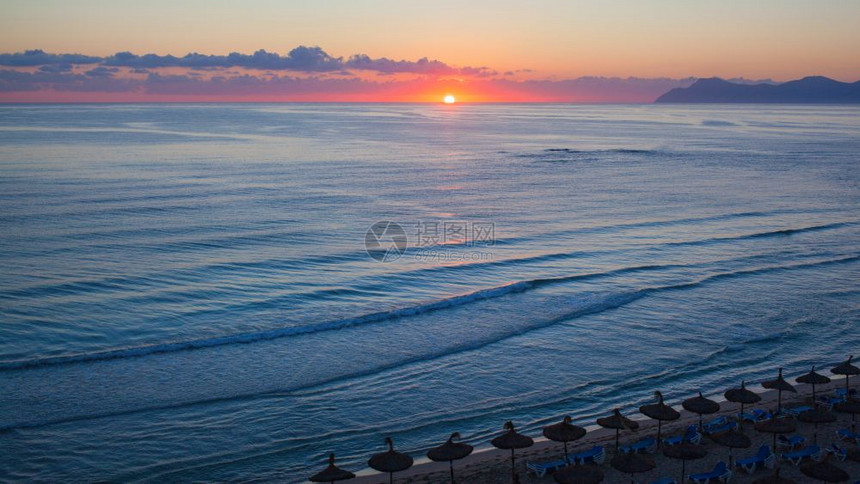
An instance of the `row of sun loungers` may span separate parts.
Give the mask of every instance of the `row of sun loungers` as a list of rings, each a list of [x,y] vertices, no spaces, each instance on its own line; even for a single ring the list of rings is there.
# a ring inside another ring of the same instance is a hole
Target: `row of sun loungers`
[[[529,471],[541,477],[568,466],[568,465],[601,464],[605,461],[606,454],[604,448],[598,445],[580,453],[570,454],[567,461],[562,459],[546,462],[527,462],[526,466]]]

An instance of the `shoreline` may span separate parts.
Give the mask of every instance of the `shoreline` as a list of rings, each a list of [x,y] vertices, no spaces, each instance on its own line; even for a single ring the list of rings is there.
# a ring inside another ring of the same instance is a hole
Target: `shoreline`
[[[456,476],[466,482],[482,482],[475,474],[493,473],[493,468],[500,467],[499,471],[501,482],[510,481],[510,451],[493,448],[488,442],[477,446],[472,454],[464,459],[454,462]],[[526,449],[518,450],[516,456],[521,482],[554,482],[550,476],[538,478],[525,472],[524,465],[525,460],[551,460],[559,458],[563,452],[562,443],[551,441],[541,435],[537,437],[529,435],[534,438],[534,445]],[[445,462],[432,462],[423,454],[415,457],[415,464],[407,470],[394,474],[395,482],[404,483],[432,483],[449,481],[449,464]],[[568,449],[571,453],[587,449],[599,444],[607,448],[607,459],[601,468],[608,469],[615,438],[615,430],[603,428],[595,424],[586,426],[587,434],[577,441],[568,443]],[[621,446],[656,433],[657,421],[637,413],[624,415],[640,425],[638,431],[621,431]],[[662,424],[662,437],[673,435],[690,425],[698,424],[698,415],[685,410],[679,405],[672,405],[681,415],[680,419]],[[790,408],[806,402],[812,394],[812,385],[794,382],[797,393],[783,392],[782,405]],[[763,389],[760,383],[746,387],[763,398],[759,403],[745,406],[745,409],[777,407],[778,391]],[[357,477],[349,481],[358,484],[380,484],[389,482],[386,475],[369,468],[365,468],[355,473]],[[705,416],[705,421],[724,415],[737,413],[741,405],[725,401],[723,394],[727,387],[718,396],[704,395],[721,404],[720,412]],[[828,375],[832,382],[816,386],[816,394],[823,394],[845,387],[844,377],[837,375]],[[757,446],[737,451],[737,455],[754,454]],[[700,472],[697,460],[687,466],[688,472]],[[822,449],[831,441],[831,436],[818,439]],[[854,377],[850,388],[860,388],[860,377]],[[843,425],[846,417],[851,420],[848,414],[836,414],[840,417],[837,423]],[[760,478],[769,474],[761,470],[749,477]],[[752,424],[747,423],[743,427],[748,430],[752,429]],[[741,478],[747,474],[735,472],[735,476]],[[672,473],[663,471],[667,477],[676,477]],[[819,429],[818,436],[824,436],[824,432]],[[793,382],[796,375],[786,380]],[[745,482],[734,478],[732,482]],[[500,424],[498,434],[503,432]],[[658,469],[667,467],[659,464]],[[659,455],[657,459],[666,459]],[[680,461],[671,461],[673,465]],[[841,463],[837,462],[841,466],[849,462]],[[797,433],[803,434],[799,428]]]

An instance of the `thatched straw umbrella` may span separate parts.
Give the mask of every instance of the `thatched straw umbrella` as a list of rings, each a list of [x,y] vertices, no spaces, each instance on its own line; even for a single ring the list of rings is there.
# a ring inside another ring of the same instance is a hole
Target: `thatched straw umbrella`
[[[788,478],[780,477],[780,470],[781,469],[777,468],[772,475],[762,478],[756,480],[753,484],[797,484],[797,482]]]
[[[703,427],[703,415],[716,413],[721,409],[718,403],[712,400],[705,398],[700,391],[698,396],[683,401],[682,404],[683,408],[699,415],[699,425],[700,431]]]
[[[825,461],[821,462],[814,462],[803,465],[800,469],[802,473],[808,477],[824,482],[835,483],[847,481],[850,477],[846,471],[828,462]]]
[[[761,401],[761,396],[745,388],[745,381],[742,381],[741,387],[728,390],[724,394],[727,401],[740,404],[740,414],[744,414],[744,405],[749,404],[753,404]],[[741,416],[740,423],[743,426],[743,419]]]
[[[819,385],[829,383],[831,379],[814,371],[816,366],[812,366],[812,368],[810,372],[806,374],[802,375],[796,379],[797,382],[805,384],[812,384],[812,396],[814,404],[816,404],[816,385]]]
[[[572,424],[571,416],[565,416],[562,422],[550,425],[544,428],[542,432],[547,439],[563,443],[565,460],[568,462],[568,450],[567,443],[577,440],[586,435],[586,429]]]
[[[519,478],[515,466],[515,449],[520,449],[532,446],[534,443],[533,439],[527,436],[517,433],[512,422],[508,420],[503,427],[507,430],[500,436],[492,439],[491,444],[495,447],[501,449],[511,449],[512,475],[512,480],[515,484],[519,482]]]
[[[646,405],[639,407],[640,412],[648,417],[658,421],[657,440],[657,446],[661,446],[661,429],[662,421],[673,421],[680,418],[680,413],[664,403],[663,395],[659,391],[655,391],[654,395],[658,403]]]
[[[597,424],[605,428],[616,429],[616,436],[615,449],[617,452],[619,445],[619,435],[620,431],[625,429],[636,430],[639,428],[639,423],[622,416],[619,409],[613,409],[613,416],[596,419]]]
[[[783,378],[783,369],[779,367],[779,371],[777,379],[767,381],[762,384],[763,387],[769,389],[774,389],[778,391],[778,405],[777,414],[781,414],[781,396],[783,391],[795,392],[796,394],[796,389]]]
[[[845,375],[846,393],[846,398],[848,397],[849,385],[849,377],[853,375],[860,375],[860,369],[852,364],[853,354],[846,361],[830,370],[832,374]]]
[[[796,417],[798,421],[806,423],[812,423],[814,426],[814,443],[817,444],[817,428],[818,424],[835,422],[837,419],[835,414],[822,408],[814,408],[816,409],[806,411],[801,413]]]
[[[644,454],[632,453],[621,453],[614,456],[610,463],[612,467],[621,472],[627,474],[631,474],[631,483],[633,483],[632,475],[638,473],[648,472],[656,468],[656,464],[653,458]]]
[[[733,450],[736,448],[748,448],[753,444],[749,437],[742,433],[733,431],[722,433],[709,436],[713,441],[730,449],[729,460],[729,465],[730,470],[733,466]]]
[[[339,468],[335,464],[335,454],[331,453],[329,456],[329,464],[327,468],[320,472],[310,477],[311,482],[333,483],[337,481],[345,480],[354,478],[355,474],[352,473]]]
[[[454,484],[454,474],[453,461],[464,458],[472,453],[473,447],[467,444],[453,441],[460,438],[460,434],[454,431],[445,443],[437,447],[430,449],[427,453],[428,459],[438,462],[449,462],[450,470],[451,483]]]
[[[553,474],[555,482],[561,484],[598,484],[604,480],[604,474],[600,468],[595,465],[587,464],[589,465],[580,465],[570,466]]]
[[[790,418],[780,417],[782,418],[773,418],[763,421],[755,423],[755,429],[761,432],[773,434],[773,440],[772,449],[776,449],[776,434],[786,434],[794,432],[796,429],[796,422]]]
[[[681,444],[667,447],[663,449],[663,454],[667,457],[675,459],[680,459],[682,462],[682,467],[681,478],[678,482],[683,483],[685,482],[686,472],[686,461],[691,460],[695,460],[703,458],[707,455],[707,451],[699,445],[692,444],[688,442],[682,442]]]
[[[389,474],[389,483],[393,484],[393,474],[407,469],[413,465],[413,458],[405,454],[394,451],[392,438],[386,436],[385,442],[388,446],[388,451],[374,455],[368,462],[368,465],[375,470]]]

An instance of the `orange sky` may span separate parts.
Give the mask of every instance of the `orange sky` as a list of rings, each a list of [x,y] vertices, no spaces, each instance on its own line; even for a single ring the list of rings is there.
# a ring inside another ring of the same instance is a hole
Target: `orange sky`
[[[182,1],[76,0],[5,1],[0,19],[0,52],[11,53],[40,48],[49,53],[77,53],[105,57],[121,51],[182,56],[190,52],[225,55],[231,52],[250,54],[260,49],[285,54],[298,45],[322,47],[330,56],[347,58],[356,54],[411,62],[427,56],[453,67],[487,67],[508,81],[560,81],[587,76],[658,78],[710,77],[787,80],[812,75],[823,75],[848,82],[860,79],[860,29],[855,28],[860,17],[860,2],[847,0],[811,1],[807,0],[711,1],[690,0],[610,1],[541,0],[528,1],[492,0],[415,2],[386,0],[323,0],[311,2],[287,2],[276,0],[217,1],[189,0]],[[462,89],[461,97],[476,100],[515,100],[510,84],[471,83],[469,76],[462,77],[469,84],[486,90]],[[436,77],[424,81],[426,91],[409,93],[409,100],[437,97],[448,83]],[[378,74],[352,71],[352,75],[370,82],[404,81],[402,74],[384,80]],[[400,99],[393,85],[387,99]],[[9,100],[9,95],[0,94],[0,100]],[[352,92],[350,96],[360,98],[365,95]],[[534,99],[535,92],[521,97]]]

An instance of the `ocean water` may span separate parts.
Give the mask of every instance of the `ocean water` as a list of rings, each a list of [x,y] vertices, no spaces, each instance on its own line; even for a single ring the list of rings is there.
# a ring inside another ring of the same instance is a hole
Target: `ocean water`
[[[0,108],[0,480],[177,482],[182,481],[302,482],[335,451],[342,466],[358,471],[389,435],[400,449],[419,457],[454,431],[481,447],[511,418],[528,435],[566,414],[585,425],[617,405],[629,413],[659,388],[673,404],[701,389],[713,395],[736,383],[773,377],[779,365],[791,373],[837,362],[860,348],[860,108],[839,106],[251,105],[25,105]]]

